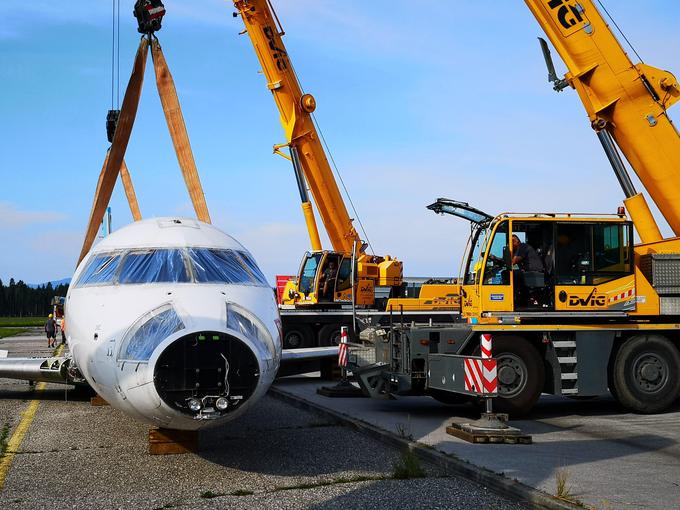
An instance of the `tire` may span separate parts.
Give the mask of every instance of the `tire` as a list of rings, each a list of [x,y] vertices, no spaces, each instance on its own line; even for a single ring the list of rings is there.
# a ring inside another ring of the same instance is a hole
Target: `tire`
[[[659,413],[665,411],[680,396],[680,353],[674,344],[667,338],[661,335],[637,335],[626,340],[616,354],[612,371],[613,394],[624,407],[635,412],[647,414]]]
[[[318,336],[318,346],[336,346],[340,344],[340,335],[341,333],[340,328],[341,324],[325,324],[320,330]]]
[[[500,336],[493,339],[493,356],[497,361],[497,370],[499,398],[494,398],[493,407],[495,412],[507,413],[514,418],[526,415],[533,407],[540,396],[544,385],[545,375],[545,368],[540,355],[536,348],[523,338],[519,337],[506,337]]]
[[[304,325],[296,325],[286,329],[283,339],[283,349],[292,349],[312,346],[311,345],[314,337],[311,327]]]
[[[324,325],[320,330],[318,336],[318,346],[337,346],[340,344],[341,332],[341,326],[348,326],[348,342],[355,342],[356,338],[350,326],[346,324],[341,324],[335,323]]]
[[[466,395],[454,393],[446,391],[438,390],[429,390],[428,394],[434,399],[441,403],[448,405],[455,405],[464,404],[471,401],[472,397]]]

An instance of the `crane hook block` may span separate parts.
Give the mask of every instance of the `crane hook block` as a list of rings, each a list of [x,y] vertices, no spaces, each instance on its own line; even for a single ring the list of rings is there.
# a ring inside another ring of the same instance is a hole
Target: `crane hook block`
[[[113,143],[115,132],[119,118],[120,114],[120,110],[109,110],[106,119],[106,124],[107,138],[109,143]]]
[[[143,34],[150,34],[161,29],[161,25],[162,19],[166,12],[163,4],[161,0],[136,0],[133,13],[138,23],[138,31]]]

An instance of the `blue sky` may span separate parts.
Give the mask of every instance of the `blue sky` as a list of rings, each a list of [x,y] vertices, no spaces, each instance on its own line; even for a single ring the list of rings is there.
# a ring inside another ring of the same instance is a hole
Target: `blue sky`
[[[574,91],[555,94],[546,82],[546,72],[536,38],[542,32],[522,1],[434,0],[421,4],[399,0],[272,0],[287,34],[284,39],[304,88],[318,99],[316,116],[377,254],[393,254],[404,261],[406,275],[457,275],[468,227],[464,222],[434,215],[424,207],[440,195],[468,202],[491,213],[509,210],[613,212],[623,197]],[[111,102],[111,2],[49,1],[3,0],[0,4],[0,238],[0,278],[38,282],[70,276],[79,253],[96,182],[107,146],[104,121]],[[284,141],[278,115],[247,36],[239,36],[242,20],[233,18],[230,3],[222,0],[166,0],[168,12],[159,35],[177,87],[213,222],[247,245],[268,275],[294,273],[308,242],[290,163],[271,154],[272,144]],[[139,112],[126,158],[144,217],[193,214],[170,141],[149,66]],[[680,74],[680,7],[672,0],[608,0],[607,7],[647,63]],[[138,41],[131,0],[121,0],[121,89],[126,85]],[[112,202],[114,229],[132,221],[119,183]],[[559,73],[566,70],[555,54]]]

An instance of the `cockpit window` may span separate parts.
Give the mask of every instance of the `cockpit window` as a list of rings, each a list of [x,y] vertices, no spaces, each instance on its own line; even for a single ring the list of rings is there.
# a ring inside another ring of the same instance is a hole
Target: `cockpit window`
[[[237,251],[230,250],[199,248],[188,248],[187,253],[191,261],[196,282],[201,283],[221,283],[251,285],[267,285],[266,281],[262,275],[262,279],[255,276],[248,268],[247,264]]]
[[[160,283],[222,283],[270,287],[267,280],[250,254],[244,251],[210,248],[150,248],[142,250],[138,249],[124,250],[114,253],[95,255],[85,268],[74,287],[99,284],[117,285]]]
[[[158,283],[162,282],[169,283],[188,282],[190,281],[181,251],[177,249],[156,249],[143,251],[133,251],[128,253],[123,260],[118,279],[119,284]]]
[[[238,255],[243,259],[246,265],[249,270],[258,281],[260,283],[265,286],[269,286],[266,278],[257,265],[253,258],[247,252],[237,251]]]
[[[76,286],[90,285],[110,283],[114,277],[120,261],[120,254],[102,254],[94,257],[87,266],[78,280]]]

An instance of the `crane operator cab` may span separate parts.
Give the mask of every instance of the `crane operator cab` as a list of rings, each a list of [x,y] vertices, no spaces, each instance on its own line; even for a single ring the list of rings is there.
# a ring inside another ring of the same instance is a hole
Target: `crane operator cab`
[[[470,220],[471,234],[467,245],[461,292],[463,318],[484,322],[497,322],[504,317],[515,316],[530,317],[548,314],[560,316],[606,313],[622,313],[636,310],[632,223],[622,215],[591,216],[568,214],[517,214],[505,213],[494,217],[473,208],[466,203],[445,199],[439,199],[427,208],[441,214],[449,214]]]
[[[352,259],[351,254],[345,254],[337,252],[324,250],[324,251],[307,252],[303,258],[296,281],[291,281],[284,292],[284,304],[314,305],[319,304],[326,306],[334,304],[351,303],[352,297]]]

